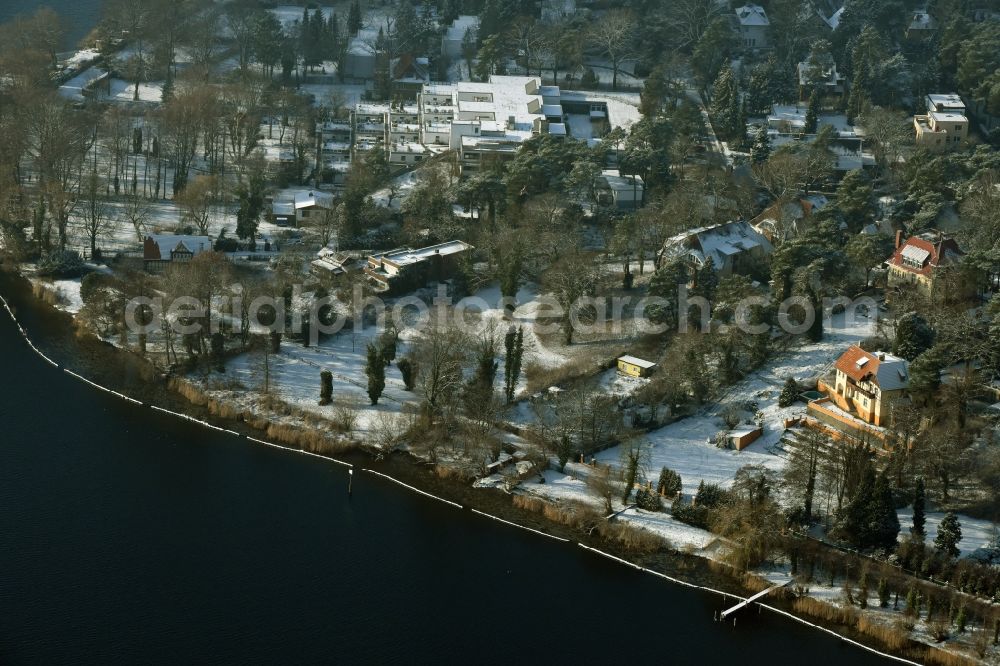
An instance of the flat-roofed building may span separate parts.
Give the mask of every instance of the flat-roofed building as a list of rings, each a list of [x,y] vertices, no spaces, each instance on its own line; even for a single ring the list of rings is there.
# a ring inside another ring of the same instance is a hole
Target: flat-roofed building
[[[925,99],[928,113],[914,116],[915,140],[916,145],[935,152],[941,152],[962,147],[968,137],[969,123],[965,113],[965,105],[959,95],[953,94],[930,94]]]
[[[472,250],[473,246],[462,241],[455,240],[419,249],[403,248],[369,256],[365,268],[365,272],[379,290],[398,294],[418,288],[432,281],[442,282],[454,276],[459,266],[458,259],[464,254]]]

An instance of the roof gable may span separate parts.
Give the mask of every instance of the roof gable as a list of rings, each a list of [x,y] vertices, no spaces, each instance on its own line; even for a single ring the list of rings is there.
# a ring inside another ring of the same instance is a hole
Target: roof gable
[[[909,381],[908,364],[904,359],[882,352],[875,353],[867,352],[857,345],[852,345],[835,363],[836,370],[846,375],[856,382],[870,382],[878,386],[885,391],[900,390],[908,387]]]
[[[899,245],[888,262],[895,267],[913,273],[928,276],[938,267],[958,261],[964,254],[952,238],[941,238],[935,242],[926,237],[912,236]]]

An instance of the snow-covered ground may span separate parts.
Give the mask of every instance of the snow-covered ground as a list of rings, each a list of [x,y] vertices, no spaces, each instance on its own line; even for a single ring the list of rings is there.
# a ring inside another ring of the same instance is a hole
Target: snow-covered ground
[[[72,314],[78,313],[83,307],[83,302],[80,294],[81,278],[50,280],[39,278],[32,278],[32,283],[40,286],[56,295],[57,301],[54,306],[60,310]]]
[[[387,186],[373,193],[371,197],[374,203],[382,207],[398,211],[401,207],[402,203],[409,194],[420,182],[420,170],[416,171],[408,171],[394,178],[391,186]],[[390,187],[396,188],[396,192],[390,203]]]
[[[849,321],[845,313],[831,318],[822,342],[798,344],[783,352],[729,390],[721,401],[692,416],[666,426],[647,435],[651,445],[652,471],[667,466],[681,475],[685,494],[693,493],[701,480],[728,488],[738,468],[751,464],[762,465],[777,471],[783,468],[785,459],[775,447],[785,432],[783,420],[804,414],[806,405],[799,403],[783,408],[778,406],[778,396],[787,377],[792,376],[799,382],[811,380],[824,373],[847,347],[873,334],[875,327],[873,319],[858,317],[856,321]],[[743,451],[717,448],[712,442],[716,434],[727,429],[720,415],[730,405],[740,406],[751,401],[757,403],[757,408],[764,415],[764,434]],[[598,454],[598,460],[617,462],[620,452],[615,447]]]
[[[630,395],[650,382],[648,379],[634,377],[622,374],[615,368],[611,368],[598,375],[597,380],[598,390],[612,395],[621,396],[625,396]]]
[[[779,472],[785,466],[785,459],[777,445],[784,433],[784,419],[804,414],[806,406],[801,403],[785,408],[778,407],[777,402],[782,386],[789,375],[801,382],[814,379],[826,371],[847,346],[873,334],[876,322],[863,316],[851,321],[845,313],[830,318],[823,341],[816,343],[797,343],[789,349],[778,353],[772,360],[727,392],[723,399],[699,413],[654,431],[647,436],[650,446],[649,476],[655,477],[661,467],[667,466],[681,475],[684,495],[692,496],[701,481],[729,488],[737,471],[744,466],[755,463]],[[756,402],[764,417],[764,435],[741,452],[717,448],[711,441],[718,432],[727,429],[720,415],[730,404],[742,406],[749,401]],[[580,501],[594,505],[596,499],[587,491],[585,480],[592,470],[589,465],[573,462],[567,464],[565,475],[549,469],[545,474],[545,483],[527,482],[521,486],[527,492],[558,501]],[[636,523],[668,538],[675,547],[703,551],[714,539],[710,533],[678,523],[668,516],[629,511],[618,519]],[[613,370],[600,374],[598,385],[608,390],[632,388]],[[622,454],[617,446],[594,456],[599,463],[617,465]],[[525,421],[528,411],[525,407],[518,418]],[[971,543],[983,543],[982,534]]]
[[[621,512],[616,519],[645,529],[667,540],[673,548],[711,558],[716,557],[723,540],[710,532],[678,521],[667,512],[650,512],[635,508],[630,508]],[[520,484],[523,491],[563,504],[580,503],[602,511],[602,503],[588,491],[585,480],[593,470],[588,464],[567,463],[565,475],[553,469],[543,472],[545,482],[529,481]],[[616,510],[625,509],[620,503],[616,503]]]
[[[290,341],[282,341],[280,353],[268,356],[268,379],[270,390],[278,399],[302,410],[330,418],[334,416],[335,405],[321,407],[318,403],[320,387],[320,372],[325,369],[333,374],[333,395],[335,402],[345,402],[358,410],[355,432],[368,432],[379,415],[384,413],[399,414],[404,404],[416,400],[416,395],[406,390],[395,363],[387,367],[385,390],[377,406],[371,406],[367,395],[365,371],[367,344],[377,338],[378,332],[372,328],[355,335],[349,330],[324,340],[318,345],[309,347]],[[226,366],[225,379],[236,380],[246,389],[242,393],[259,391],[264,384],[264,360],[262,354],[247,353],[230,360]],[[397,359],[406,352],[407,342],[400,340]]]
[[[565,364],[570,359],[565,352],[546,346],[538,336],[535,328],[535,324],[544,305],[539,299],[539,294],[536,285],[524,285],[516,295],[516,307],[510,321],[511,324],[522,326],[524,331],[524,348],[523,367],[533,364],[545,367],[555,367]],[[483,321],[495,321],[497,325],[506,327],[502,304],[502,297],[498,283],[494,283],[476,292],[470,299],[468,303],[476,302],[480,304]]]
[[[962,538],[958,545],[962,558],[971,555],[991,542],[997,532],[997,525],[989,521],[958,514],[957,515],[961,528]],[[925,525],[926,543],[932,544],[937,535],[938,527],[946,514],[942,512],[927,512]],[[897,512],[901,528],[899,536],[901,540],[909,535],[909,530],[912,525],[912,507],[906,507]]]
[[[123,102],[130,102],[137,101],[134,99],[135,83],[120,79],[114,78],[110,80],[110,94],[106,96],[112,100]],[[139,85],[139,102],[158,103],[162,101],[164,81],[157,81],[155,82],[141,82]]]

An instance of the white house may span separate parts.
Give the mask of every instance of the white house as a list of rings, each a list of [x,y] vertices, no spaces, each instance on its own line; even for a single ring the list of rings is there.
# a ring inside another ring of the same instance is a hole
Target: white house
[[[635,210],[642,206],[644,189],[644,184],[642,178],[636,175],[621,175],[618,169],[605,169],[598,180],[597,193],[599,204],[612,207],[618,210]]]
[[[332,209],[334,202],[333,196],[329,193],[313,190],[306,192],[295,192],[289,195],[279,195],[272,204],[272,221],[279,226],[286,226],[290,225],[297,226],[307,223],[311,216],[316,214],[320,211]]]
[[[760,49],[769,47],[769,20],[763,7],[755,4],[747,4],[735,10],[738,26],[739,35],[742,46],[749,49]]]

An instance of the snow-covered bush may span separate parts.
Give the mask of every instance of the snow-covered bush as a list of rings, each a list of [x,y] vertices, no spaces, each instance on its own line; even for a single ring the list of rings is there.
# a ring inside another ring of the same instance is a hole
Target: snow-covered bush
[[[82,274],[85,267],[82,259],[79,253],[74,251],[67,250],[52,253],[42,258],[38,264],[38,275],[49,276],[64,278],[76,277]]]

